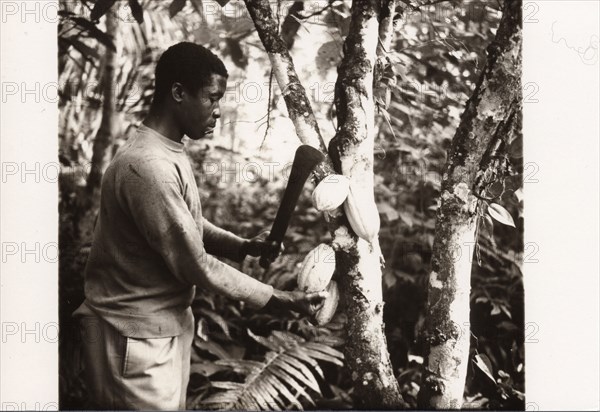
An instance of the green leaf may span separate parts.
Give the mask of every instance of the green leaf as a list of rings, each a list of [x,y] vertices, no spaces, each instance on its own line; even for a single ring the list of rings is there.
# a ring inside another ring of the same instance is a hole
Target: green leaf
[[[305,349],[305,350],[312,358],[321,360],[335,364],[339,366],[344,366],[343,362],[342,362],[337,358],[321,352],[311,349]]]
[[[341,59],[342,55],[341,50],[341,44],[336,40],[332,40],[322,44],[318,49],[315,59],[315,65],[317,69],[322,73],[324,73],[332,67],[336,67],[339,63]]]
[[[501,312],[501,307],[494,303],[492,303],[492,309],[490,313],[492,316],[499,315]]]
[[[310,341],[290,332],[276,331],[268,337],[258,336],[248,329],[248,335],[261,345],[269,349],[264,358],[264,362],[233,359],[214,361],[215,365],[232,367],[235,373],[245,376],[244,382],[240,383],[228,381],[213,382],[213,388],[225,390],[231,395],[227,397],[212,397],[204,404],[210,404],[221,409],[238,409],[285,410],[291,407],[303,409],[298,397],[303,395],[314,407],[315,403],[305,389],[307,387],[321,395],[320,387],[315,377],[314,371],[324,376],[317,359],[333,363],[339,366],[343,366],[343,353],[320,342]],[[199,342],[199,346],[206,346],[207,342]],[[292,394],[289,388],[295,389],[296,395]],[[339,343],[338,339],[332,338],[333,343]],[[210,346],[206,349],[215,349]]]
[[[504,191],[504,186],[503,182],[499,181],[495,181],[497,182],[492,183],[487,190],[488,194],[493,198],[496,198],[501,196]]]
[[[404,212],[399,212],[399,215],[402,221],[407,224],[409,228],[412,228],[414,224],[414,222],[413,218],[410,213]]]
[[[509,146],[509,153],[512,158],[522,158],[523,156],[523,139],[522,137],[518,137],[511,142]]]
[[[192,5],[197,12],[204,18],[203,0],[190,0]]]
[[[265,380],[274,388],[286,399],[294,406],[301,410],[303,409],[302,406],[289,390],[279,379],[273,372],[274,371],[270,371],[265,374]]]
[[[483,234],[489,238],[493,238],[493,227],[494,225],[493,220],[489,214],[488,214],[484,216],[483,215],[481,224],[482,232]]]
[[[248,328],[247,332],[250,337],[260,344],[273,351],[278,352],[280,351],[280,346],[277,345],[272,339],[263,337],[258,335],[256,335],[249,329]]]
[[[305,342],[305,339],[297,335],[290,332],[282,331],[274,331],[273,330],[272,335],[280,340],[280,341],[285,342],[290,342],[301,343]]]
[[[66,42],[74,47],[84,58],[88,59],[91,63],[95,65],[95,61],[91,58],[98,60],[100,59],[100,57],[97,50],[89,46],[82,42],[78,39],[74,37],[66,37],[59,39]]]
[[[79,26],[83,28],[87,31],[88,35],[103,44],[107,47],[116,52],[116,49],[112,35],[107,34],[98,28],[95,24],[88,20],[82,17],[73,17],[71,20]]]
[[[311,397],[292,375],[284,369],[277,366],[274,366],[270,371],[282,381],[292,387],[298,394],[303,396],[311,405],[315,405]]]
[[[231,404],[237,401],[237,395],[233,392],[219,392],[209,397],[201,402],[201,404]]]
[[[514,195],[519,203],[520,202],[523,200],[523,190],[524,189],[520,188],[514,192]]]
[[[384,214],[389,222],[392,222],[398,219],[400,216],[396,209],[391,206],[388,202],[378,202],[377,205],[378,210],[380,214]]]
[[[217,343],[212,341],[208,341],[204,342],[198,338],[194,340],[195,346],[203,350],[205,350],[221,359],[229,359],[230,355]]]
[[[344,359],[343,353],[337,350],[325,345],[315,342],[309,342],[303,346],[314,350],[327,355],[336,360],[332,362],[341,365],[339,366],[343,366],[340,361]]]
[[[510,226],[515,227],[514,221],[512,217],[508,211],[504,207],[499,205],[495,203],[490,203],[488,207],[488,212],[490,216],[500,223]]]
[[[113,6],[116,0],[97,0],[91,12],[90,17],[91,21],[96,21],[100,19],[103,15],[107,13],[109,9]]]
[[[512,316],[508,308],[504,305],[500,305],[500,309],[506,314],[509,319],[512,319]]]
[[[169,6],[169,16],[172,18],[176,15],[183,9],[185,5],[187,0],[173,0],[171,4]]]
[[[491,362],[487,356],[483,354],[477,354],[479,355],[475,355],[474,360],[473,360],[476,366],[495,384],[496,382],[493,376]]]
[[[243,388],[243,384],[237,382],[225,381],[214,381],[210,383],[214,388],[225,389],[230,389],[237,390]]]
[[[206,332],[208,328],[206,324],[206,320],[204,319],[200,319],[197,323],[197,329],[196,334],[198,337],[204,341],[208,341],[209,339],[208,334],[207,336]]]
[[[245,360],[233,359],[221,359],[214,362],[218,365],[221,365],[229,367],[233,369],[235,373],[244,374],[250,374],[255,371],[263,367],[263,363],[256,361]]]
[[[138,0],[129,0],[129,6],[131,10],[132,14],[136,21],[140,24],[144,22],[144,13],[143,9]]]
[[[266,411],[271,409],[267,403],[265,399],[263,394],[259,391],[258,385],[255,385],[253,390],[245,392],[241,399],[251,402],[255,402],[259,406],[258,410],[262,410]]]
[[[313,358],[309,356],[305,350],[305,348],[297,348],[297,349],[289,352],[289,356],[290,355],[297,359],[305,362],[312,366],[317,373],[322,377],[324,377],[323,373],[319,365]]]
[[[310,388],[316,392],[320,393],[319,385],[310,371],[303,363],[296,359],[288,355],[282,355],[281,357],[282,363],[277,365],[284,370],[288,372],[305,384]]]
[[[263,374],[262,378],[257,381],[257,387],[262,395],[269,406],[269,410],[282,410],[282,406],[278,400],[279,396],[278,392],[270,385],[266,379]]]
[[[225,370],[228,368],[225,366],[219,365],[213,362],[203,362],[199,363],[197,362],[191,364],[190,369],[190,373],[193,374],[195,373],[203,376],[208,377],[219,371]]]
[[[199,309],[200,313],[201,313],[209,318],[221,328],[227,337],[231,338],[229,327],[229,326],[224,318],[215,312],[212,311],[208,309],[202,308]]]

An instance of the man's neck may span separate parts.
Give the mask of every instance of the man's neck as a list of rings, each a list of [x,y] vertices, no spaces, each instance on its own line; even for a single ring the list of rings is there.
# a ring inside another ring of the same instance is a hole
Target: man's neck
[[[179,128],[173,116],[166,112],[160,110],[152,106],[146,118],[144,119],[143,124],[164,136],[180,144],[183,137],[183,133]]]

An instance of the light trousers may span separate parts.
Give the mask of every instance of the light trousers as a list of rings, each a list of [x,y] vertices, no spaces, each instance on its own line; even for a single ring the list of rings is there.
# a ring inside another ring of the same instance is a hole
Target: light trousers
[[[141,339],[123,336],[119,331],[96,315],[87,315],[80,318],[85,374],[85,378],[91,408],[105,410],[186,410],[186,391],[189,380],[191,348],[194,332],[193,323],[183,335],[163,338]]]

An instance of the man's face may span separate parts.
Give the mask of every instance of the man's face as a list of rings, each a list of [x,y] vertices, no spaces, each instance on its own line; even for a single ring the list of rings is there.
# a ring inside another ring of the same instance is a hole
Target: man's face
[[[181,96],[182,98],[179,113],[179,119],[181,123],[183,133],[193,140],[197,140],[207,137],[212,137],[217,120],[220,116],[220,107],[219,103],[225,92],[226,88],[226,78],[217,74],[212,74],[205,86],[200,89],[195,96],[185,90]]]

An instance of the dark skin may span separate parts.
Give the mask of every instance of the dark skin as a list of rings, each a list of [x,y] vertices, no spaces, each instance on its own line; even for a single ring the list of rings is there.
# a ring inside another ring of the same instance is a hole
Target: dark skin
[[[196,93],[192,93],[181,84],[177,82],[172,85],[171,92],[163,101],[159,102],[154,101],[146,118],[143,123],[168,138],[180,144],[185,135],[194,141],[212,137],[217,120],[221,117],[220,102],[226,90],[227,78],[217,74],[212,74],[207,83]],[[307,293],[299,291],[285,291],[274,289],[273,294],[265,309],[283,308],[312,316],[321,308],[327,295],[325,291],[313,293]],[[279,247],[276,242],[267,242],[268,231],[263,233],[245,242],[243,249],[244,254],[257,257],[264,253],[274,259],[282,253],[283,247]]]

